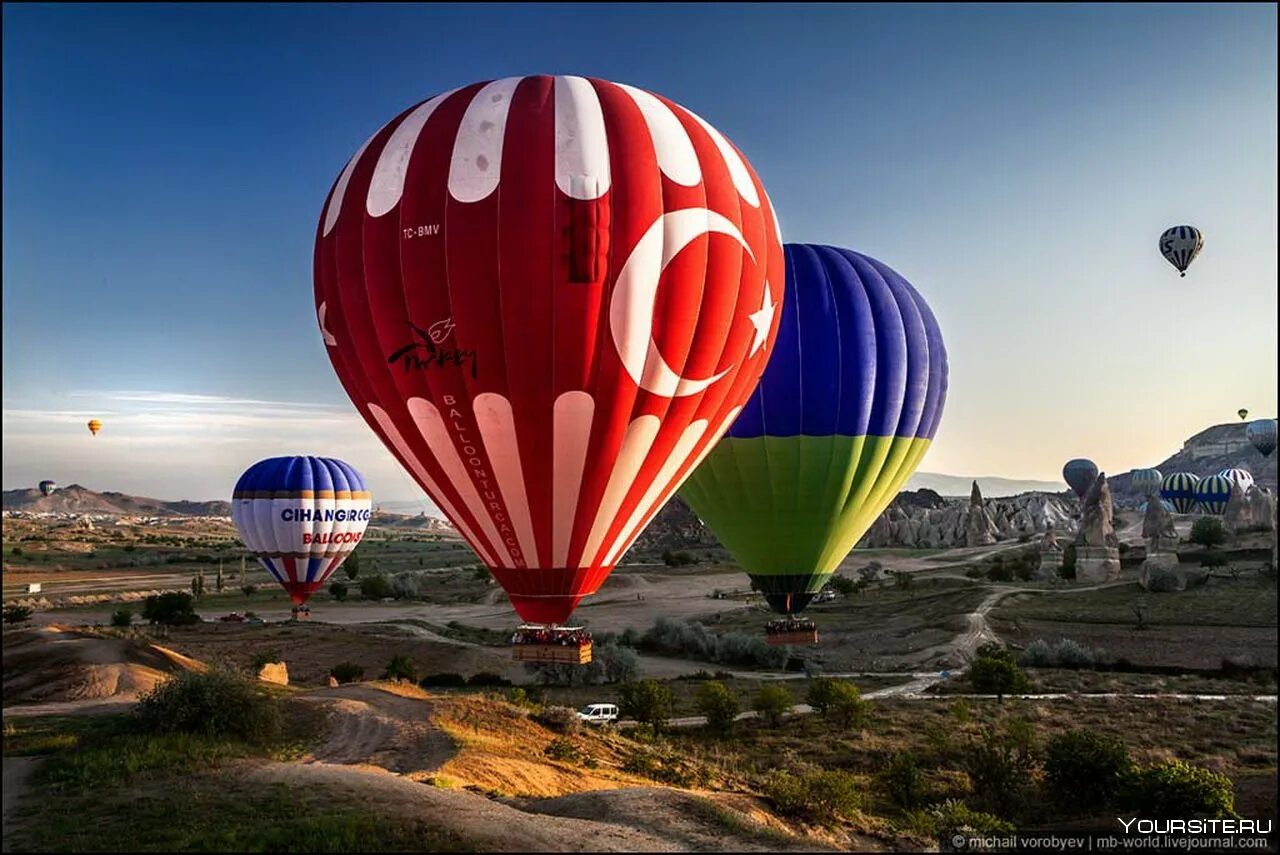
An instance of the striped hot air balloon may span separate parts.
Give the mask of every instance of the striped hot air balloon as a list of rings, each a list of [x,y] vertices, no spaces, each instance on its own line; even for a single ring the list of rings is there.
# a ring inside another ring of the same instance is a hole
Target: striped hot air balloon
[[[1096,480],[1099,473],[1098,468],[1094,462],[1088,459],[1078,458],[1067,461],[1063,469],[1063,478],[1078,498],[1082,499]]]
[[[38,488],[43,495],[46,496],[52,495],[57,489],[58,485],[54,481],[45,479],[38,483]]]
[[[636,87],[575,76],[529,76],[476,83],[441,94],[408,109],[371,136],[338,175],[319,219],[314,252],[315,308],[326,349],[341,383],[365,421],[480,555],[525,621],[562,625],[583,597],[594,594],[622,555],[737,416],[764,369],[772,346],[785,276],[778,226],[763,186],[743,155],[715,128],[680,105]]]
[[[1277,421],[1273,419],[1259,419],[1249,423],[1246,429],[1246,437],[1264,457],[1268,457],[1277,448]]]
[[[939,424],[946,395],[948,368],[942,334],[931,310],[911,284],[885,264],[854,251],[819,245],[787,244],[787,281],[778,340],[763,378],[729,432],[681,489],[682,497],[744,567],[774,610],[788,614],[802,610],[906,481],[928,449]]]
[[[1234,485],[1231,479],[1222,475],[1213,475],[1202,479],[1198,482],[1196,490],[1196,500],[1201,510],[1206,513],[1216,515],[1223,514],[1229,501]]]
[[[1159,247],[1162,254],[1180,273],[1183,278],[1186,270],[1203,248],[1203,237],[1199,230],[1189,225],[1172,226],[1163,232],[1159,241]]]
[[[360,542],[371,515],[371,496],[361,475],[347,463],[331,458],[304,456],[268,458],[252,465],[239,479],[233,491],[232,517],[244,543],[277,582],[288,592],[296,608],[322,587]]]
[[[1238,489],[1242,492],[1247,491],[1254,483],[1254,476],[1248,470],[1240,468],[1226,468],[1215,474],[1226,478],[1231,481],[1234,489]]]
[[[1131,471],[1131,483],[1134,490],[1144,496],[1150,496],[1159,490],[1162,485],[1163,479],[1162,473],[1158,469],[1150,468],[1140,468]]]
[[[1186,472],[1177,472],[1164,476],[1160,492],[1161,498],[1170,502],[1177,513],[1184,514],[1192,512],[1197,500],[1196,491],[1200,479],[1192,473]]]
[[[1175,509],[1172,502],[1163,499],[1159,499],[1161,504],[1167,512],[1174,513]],[[1149,501],[1143,501],[1139,507],[1139,512],[1145,514],[1149,506]]]

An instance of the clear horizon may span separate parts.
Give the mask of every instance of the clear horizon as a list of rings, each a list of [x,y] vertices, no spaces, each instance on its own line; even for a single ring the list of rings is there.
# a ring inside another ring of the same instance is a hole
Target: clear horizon
[[[1248,407],[1252,418],[1277,415],[1277,134],[1276,7],[1267,5],[1133,6],[447,6],[47,5],[3,6],[3,487],[15,490],[44,478],[157,498],[220,499],[253,461],[285,453],[340,456],[364,472],[378,501],[428,503],[348,403],[325,355],[311,305],[311,244],[324,195],[355,148],[393,114],[433,94],[471,81],[525,73],[578,73],[626,82],[659,92],[699,112],[744,151],[770,192],[786,241],[832,243],[872,254],[912,280],[939,317],[952,363],[948,404],[922,472],[1060,483],[1063,461],[1085,455],[1110,474],[1160,463],[1192,435]],[[1186,221],[1203,229],[1206,247],[1183,280],[1156,252],[1161,230]],[[84,427],[90,417],[105,423],[97,437]]]

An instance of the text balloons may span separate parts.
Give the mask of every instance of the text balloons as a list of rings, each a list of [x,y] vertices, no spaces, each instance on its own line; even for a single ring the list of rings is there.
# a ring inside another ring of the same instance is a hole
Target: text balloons
[[[789,614],[803,609],[915,470],[937,430],[946,396],[948,365],[941,332],[931,310],[913,286],[885,264],[854,251],[821,245],[787,244],[787,285],[778,340],[763,378],[730,431],[681,489],[682,497],[734,555],[774,610]]]
[[[1203,236],[1199,230],[1190,225],[1180,225],[1168,228],[1162,234],[1159,241],[1159,248],[1165,259],[1177,269],[1182,277],[1186,275],[1185,271],[1203,248]]]
[[[745,159],[719,132],[680,105],[634,87],[581,77],[535,76],[476,83],[436,96],[400,114],[365,143],[338,176],[321,215],[315,245],[315,309],[327,351],[344,388],[367,423],[481,556],[526,622],[562,623],[584,596],[594,593],[630,544],[732,422],[763,371],[775,333],[785,274],[778,227],[763,187]]]
[[[239,478],[233,493],[232,518],[246,546],[299,607],[322,586],[360,542],[371,515],[371,496],[359,472],[343,461],[323,457],[297,456],[270,458],[254,464]]]

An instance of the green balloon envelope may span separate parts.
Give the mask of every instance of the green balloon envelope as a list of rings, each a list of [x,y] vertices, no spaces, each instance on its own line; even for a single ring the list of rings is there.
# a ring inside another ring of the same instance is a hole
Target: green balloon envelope
[[[805,607],[914,472],[936,433],[947,393],[947,357],[940,330],[929,307],[909,283],[886,265],[854,251],[819,245],[786,244],[787,281],[778,336],[770,362],[757,389],[730,430],[680,490],[681,495],[746,570],[774,610],[788,615]]]

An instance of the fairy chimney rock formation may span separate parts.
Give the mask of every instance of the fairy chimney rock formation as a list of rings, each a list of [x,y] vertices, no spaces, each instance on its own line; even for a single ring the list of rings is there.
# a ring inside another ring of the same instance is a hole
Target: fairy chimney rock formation
[[[1114,529],[1111,493],[1104,473],[1100,472],[1082,500],[1081,521],[1075,541],[1076,551],[1076,579],[1082,582],[1097,583],[1115,580],[1120,575],[1119,542]]]
[[[974,479],[972,487],[965,532],[965,545],[970,547],[988,545],[996,543],[998,530],[989,512],[985,507],[979,486]]]

